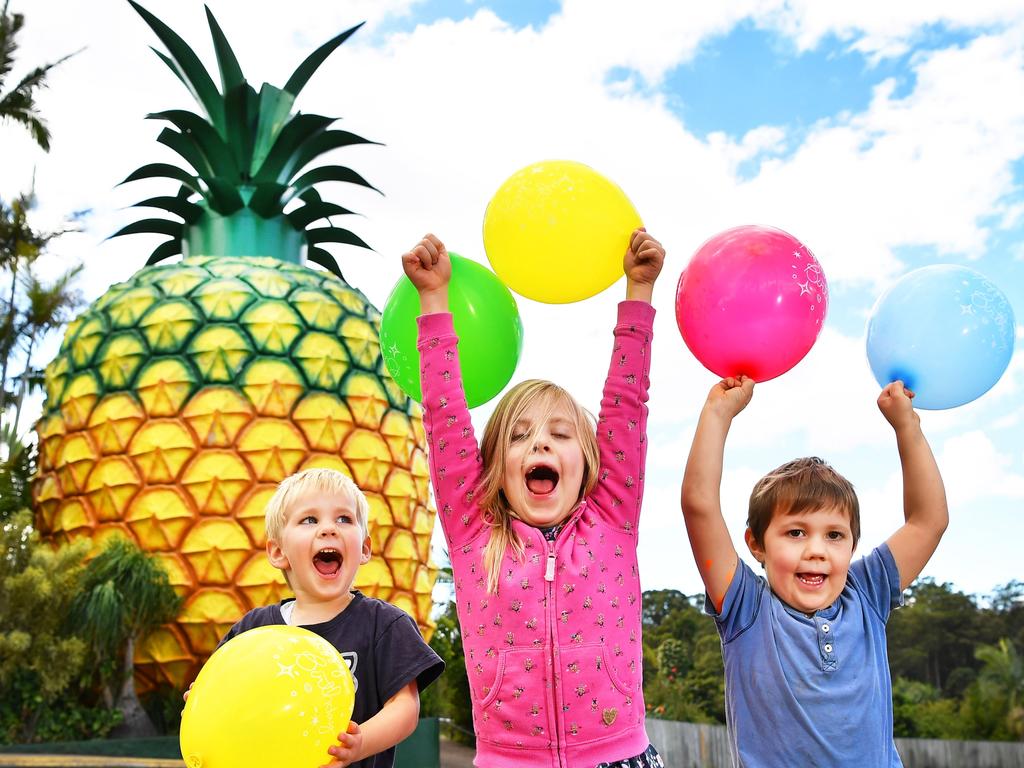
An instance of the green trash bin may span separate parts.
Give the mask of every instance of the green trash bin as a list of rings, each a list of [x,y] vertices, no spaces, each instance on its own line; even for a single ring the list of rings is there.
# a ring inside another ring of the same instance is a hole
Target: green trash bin
[[[420,719],[414,732],[407,738],[397,745],[394,768],[440,768],[440,728],[439,717],[426,717]]]

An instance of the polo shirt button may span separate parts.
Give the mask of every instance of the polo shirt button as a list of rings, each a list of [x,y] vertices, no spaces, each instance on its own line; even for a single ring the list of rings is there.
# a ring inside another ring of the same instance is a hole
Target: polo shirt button
[[[822,632],[827,634],[829,632],[830,628],[828,624],[823,624],[821,627]]]
[[[833,649],[832,645],[830,644],[824,644],[824,649],[826,653],[831,653]]]

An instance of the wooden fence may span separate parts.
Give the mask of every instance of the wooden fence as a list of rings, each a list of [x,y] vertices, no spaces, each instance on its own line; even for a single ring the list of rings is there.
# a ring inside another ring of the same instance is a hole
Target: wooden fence
[[[728,729],[718,725],[702,725],[647,718],[646,725],[649,737],[662,756],[666,766],[672,768],[732,768]],[[906,768],[1024,768],[1024,743],[951,741],[924,739],[896,739],[896,745]]]

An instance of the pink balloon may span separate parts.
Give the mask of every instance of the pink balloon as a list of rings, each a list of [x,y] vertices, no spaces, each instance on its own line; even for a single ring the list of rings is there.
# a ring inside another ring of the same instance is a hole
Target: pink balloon
[[[771,227],[749,225],[732,228],[710,238],[699,248],[681,275],[676,294],[676,319],[683,338],[693,355],[707,368],[722,378],[744,374],[759,382],[775,378],[795,366],[813,345],[823,325],[827,309],[828,291],[823,269],[808,248],[786,232]]]

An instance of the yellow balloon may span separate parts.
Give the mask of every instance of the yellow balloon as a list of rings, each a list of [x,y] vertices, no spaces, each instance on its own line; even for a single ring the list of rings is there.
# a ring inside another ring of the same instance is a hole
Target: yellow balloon
[[[337,742],[338,734],[347,729],[354,705],[355,685],[347,663],[330,643],[314,633],[298,627],[279,625],[254,628],[231,639],[214,653],[201,670],[191,690],[183,712],[179,744],[187,768],[250,768],[255,765],[281,768],[315,768],[334,759],[325,751]]]
[[[484,216],[483,236],[486,253],[494,271],[510,289],[528,298],[547,303],[567,303],[582,300],[607,288],[623,275],[623,260],[632,231],[642,225],[639,215],[625,193],[615,184],[586,165],[571,161],[543,161],[519,170],[503,183],[489,203]]]

